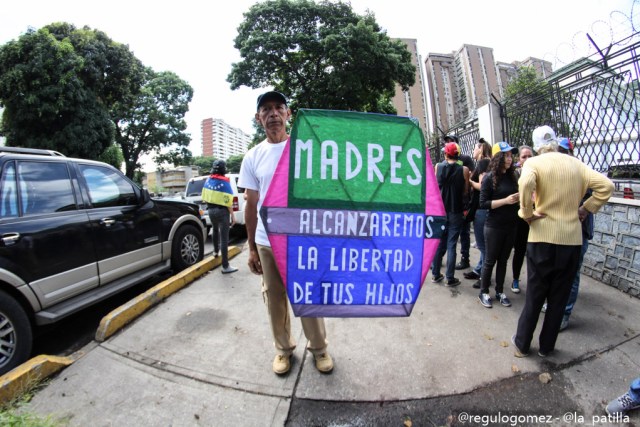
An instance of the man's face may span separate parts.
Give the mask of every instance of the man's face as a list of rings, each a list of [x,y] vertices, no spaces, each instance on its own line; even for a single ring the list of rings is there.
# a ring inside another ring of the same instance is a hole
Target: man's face
[[[255,116],[256,120],[262,125],[266,132],[286,132],[286,122],[290,116],[290,112],[287,106],[280,101],[274,100],[267,100],[259,108]]]

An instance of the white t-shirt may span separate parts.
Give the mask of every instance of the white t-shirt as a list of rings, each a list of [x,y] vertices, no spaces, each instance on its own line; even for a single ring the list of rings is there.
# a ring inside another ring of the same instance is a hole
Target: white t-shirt
[[[266,231],[259,212],[271,182],[277,165],[286,145],[287,140],[277,143],[269,143],[266,139],[248,151],[243,160],[239,175],[238,186],[247,189],[254,190],[259,192],[259,198],[257,206],[258,212],[258,219],[255,237],[255,242],[260,245],[266,246],[270,246]]]

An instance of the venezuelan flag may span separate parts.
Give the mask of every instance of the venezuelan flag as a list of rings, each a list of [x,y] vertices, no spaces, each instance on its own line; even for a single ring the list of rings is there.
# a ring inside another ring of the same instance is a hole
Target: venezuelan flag
[[[225,206],[232,206],[233,200],[233,192],[228,177],[217,175],[211,175],[206,181],[203,187],[202,194],[202,200],[207,203]]]

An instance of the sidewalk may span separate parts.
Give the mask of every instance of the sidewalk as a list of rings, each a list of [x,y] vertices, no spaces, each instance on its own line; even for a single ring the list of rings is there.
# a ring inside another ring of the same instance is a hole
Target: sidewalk
[[[568,329],[559,335],[555,353],[545,359],[537,357],[537,333],[532,341],[532,356],[517,360],[510,340],[525,299],[524,292],[515,296],[504,286],[514,306],[482,308],[470,281],[457,274],[463,283],[454,289],[431,283],[429,274],[410,318],[325,319],[335,368],[329,376],[316,371],[311,355],[304,351],[305,341],[298,318],[291,319],[298,342],[290,374],[280,377],[270,371],[274,352],[266,310],[260,291],[260,279],[248,271],[246,246],[231,262],[241,270],[224,276],[217,267],[101,343],[94,342],[82,350],[84,355],[49,381],[25,408],[28,412],[64,419],[72,426],[271,426],[294,425],[383,425],[368,409],[387,407],[387,414],[403,413],[416,426],[428,410],[444,414],[441,419],[428,418],[437,425],[460,425],[457,415],[465,411],[471,414],[524,414],[535,413],[553,416],[554,422],[544,425],[572,425],[561,418],[569,410],[591,423],[592,415],[603,416],[605,403],[626,391],[631,380],[640,374],[640,300],[583,276],[578,301]],[[545,385],[538,380],[539,373],[550,372],[551,382]],[[485,396],[504,393],[504,402],[492,402]],[[631,422],[640,422],[638,410],[630,416]],[[394,418],[388,425],[403,425],[403,420]],[[480,254],[472,248],[472,264]],[[511,283],[509,266],[506,284]]]

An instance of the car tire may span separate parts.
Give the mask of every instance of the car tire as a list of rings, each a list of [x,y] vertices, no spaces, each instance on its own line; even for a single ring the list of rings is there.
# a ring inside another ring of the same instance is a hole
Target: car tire
[[[10,295],[4,291],[0,291],[0,375],[4,374],[27,360],[31,354],[33,339],[32,325],[23,307]]]
[[[201,230],[192,225],[184,225],[179,228],[174,237],[172,244],[172,267],[174,272],[178,272],[197,263],[203,259],[204,253],[204,242]]]

